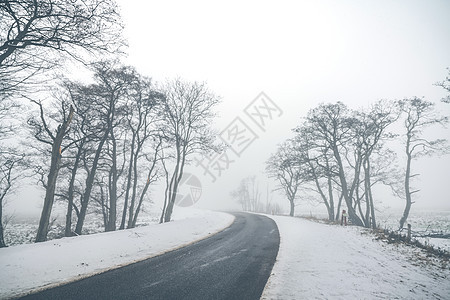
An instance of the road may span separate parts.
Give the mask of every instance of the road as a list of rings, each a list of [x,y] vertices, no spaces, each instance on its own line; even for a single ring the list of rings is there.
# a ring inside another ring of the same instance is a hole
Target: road
[[[20,299],[162,299],[259,299],[269,276],[276,258],[279,246],[279,234],[278,229],[274,221],[264,216],[244,213],[233,213],[236,218],[234,223],[227,229],[211,237],[193,244],[165,254],[68,284],[27,296]]]

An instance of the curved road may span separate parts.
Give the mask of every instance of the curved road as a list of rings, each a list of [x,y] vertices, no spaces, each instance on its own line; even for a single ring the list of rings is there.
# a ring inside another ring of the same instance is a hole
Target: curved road
[[[279,246],[279,233],[275,222],[269,218],[258,215],[243,213],[233,213],[236,218],[235,222],[227,229],[211,237],[180,249],[130,265],[94,276],[75,282],[26,296],[20,299],[198,299],[259,299],[269,276],[276,258]]]

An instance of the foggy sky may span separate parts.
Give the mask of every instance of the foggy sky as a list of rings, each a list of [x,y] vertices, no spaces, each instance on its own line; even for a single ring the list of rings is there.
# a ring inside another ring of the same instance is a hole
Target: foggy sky
[[[245,118],[244,109],[263,90],[283,111],[282,115],[271,121],[265,132],[257,131],[258,138],[213,184],[208,177],[199,177],[203,186],[203,194],[198,207],[229,209],[236,207],[229,195],[243,177],[255,175],[261,178],[261,189],[265,195],[264,163],[282,141],[292,136],[291,129],[300,124],[307,111],[320,103],[341,101],[353,108],[365,107],[380,99],[399,99],[416,96],[438,103],[438,107],[443,114],[450,115],[450,106],[438,102],[445,94],[444,90],[432,84],[445,79],[450,62],[450,1],[222,1],[173,1],[119,0],[126,29],[125,34],[129,42],[129,55],[125,61],[134,66],[142,73],[158,81],[176,77],[207,82],[211,90],[222,97],[222,102],[217,109],[219,114],[215,127],[220,132],[237,117]],[[422,177],[415,185],[421,189],[415,207],[450,209],[450,196],[445,192],[450,176],[450,156],[423,159],[414,164]],[[394,199],[385,190],[382,197],[386,205],[402,207],[403,201]],[[275,197],[284,204],[283,196],[278,193]],[[443,137],[448,136],[449,130],[441,130]],[[300,209],[309,209],[306,204],[301,204]]]
[[[204,193],[199,204],[208,207],[232,207],[229,191],[235,189],[242,178],[253,175],[264,177],[264,163],[279,143],[291,136],[291,129],[299,124],[308,111],[319,103],[341,101],[353,108],[365,107],[379,99],[397,99],[418,96],[437,103],[446,93],[432,84],[445,79],[446,67],[450,66],[450,3],[446,1],[260,1],[230,1],[218,3],[211,1],[140,1],[131,3],[121,1],[130,47],[129,62],[158,81],[178,76],[196,81],[207,81],[212,90],[222,97],[216,128],[220,131],[238,116],[243,116],[243,109],[263,90],[283,111],[283,115],[269,124],[267,132],[260,134],[258,139],[212,184],[208,176],[202,179]],[[422,190],[417,200],[416,207],[444,207],[450,210],[450,200],[444,189],[450,177],[450,157],[445,156],[432,159],[426,158],[415,163],[422,178],[415,184]],[[387,190],[383,195],[388,206],[402,207],[403,201],[390,197]],[[449,105],[437,104],[442,113],[450,114]],[[448,136],[448,129],[443,134]]]

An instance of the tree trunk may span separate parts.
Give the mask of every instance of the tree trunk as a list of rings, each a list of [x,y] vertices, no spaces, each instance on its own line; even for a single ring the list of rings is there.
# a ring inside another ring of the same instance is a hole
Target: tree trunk
[[[182,173],[182,167],[183,167],[181,159],[181,151],[180,146],[178,141],[177,144],[177,162],[172,178],[169,189],[169,197],[165,213],[164,222],[170,222],[176,197],[178,188],[179,180],[181,179]]]
[[[363,226],[367,228],[368,226],[368,222],[364,215],[363,210],[362,212],[361,201],[362,197],[360,197],[359,192],[359,185],[360,183],[358,181],[355,191],[355,198],[356,196],[355,207],[359,208],[358,209],[358,211],[361,217],[361,221],[362,221],[364,225]]]
[[[69,114],[67,119],[60,125],[58,127],[56,135],[54,138],[52,147],[51,162],[49,174],[47,180],[46,192],[44,202],[36,238],[36,242],[42,242],[47,240],[47,237],[50,217],[54,200],[54,196],[56,187],[56,182],[58,175],[60,167],[61,157],[61,145],[64,137],[67,132],[67,129],[71,122],[74,111],[73,107],[71,105]],[[42,111],[42,105],[41,107],[41,113]]]
[[[338,164],[339,174],[339,179],[340,179],[343,196],[347,206],[349,217],[353,224],[358,226],[362,226],[364,225],[360,218],[357,215],[354,208],[353,207],[352,198],[349,192],[341,158],[337,148],[334,148],[333,151],[334,151],[334,155]]]
[[[372,190],[371,188],[372,186],[370,178],[370,170],[371,168],[369,159],[367,159],[367,163],[365,173],[366,171],[365,185],[366,183],[366,192],[368,204],[370,207],[370,216],[371,214],[370,220],[370,224],[373,230],[377,228],[377,226],[375,213],[374,204]]]
[[[309,165],[311,169],[314,179],[315,184],[320,195],[325,205],[329,216],[329,220],[332,221],[334,220],[334,207],[330,205],[327,198],[326,198],[325,194],[322,189],[320,185],[319,181],[316,174],[315,168],[311,162],[312,161],[309,161]],[[332,183],[328,182],[329,186],[329,188],[330,190],[331,184]],[[332,197],[332,191],[330,192],[329,190],[329,195],[330,193]],[[329,176],[328,177],[329,182],[331,180]],[[332,200],[332,198],[329,199]]]
[[[334,217],[334,203],[333,190],[331,176],[327,176],[328,185],[329,197],[329,207],[328,209],[329,221],[333,222],[335,220]]]
[[[151,184],[151,177],[153,173],[153,171],[156,165],[157,161],[158,147],[159,149],[160,144],[156,147],[155,154],[153,160],[152,165],[149,170],[147,177],[147,181],[141,193],[136,211],[134,213],[133,218],[129,224],[128,223],[128,228],[134,228],[136,224],[138,215],[140,211],[144,198],[145,194],[146,194],[150,184]],[[133,192],[132,197],[133,203],[137,193],[137,162],[136,160],[134,170],[135,178],[133,186]]]
[[[146,194],[150,184],[150,182],[148,181],[143,190],[140,196],[139,200],[138,205],[134,214],[133,220],[132,221],[131,226],[128,227],[130,228],[134,228],[136,225],[137,219],[142,205],[145,194]]]
[[[125,197],[122,215],[121,224],[119,229],[121,230],[125,228],[127,209],[128,211],[128,207],[129,191],[130,193],[132,175],[133,169],[134,157],[135,137],[136,135],[133,131],[133,133],[130,152],[129,167],[128,172],[126,189],[125,193]]]
[[[170,222],[173,210],[174,203],[176,198],[176,195],[178,187],[177,179],[176,178],[173,182],[172,188],[169,188],[169,196],[168,201],[165,212],[164,222]]]
[[[335,220],[337,220],[337,222],[340,218],[340,211],[342,203],[343,198],[343,194],[341,192],[340,198],[339,196],[338,206],[337,208]]]
[[[133,174],[133,179],[132,192],[130,204],[129,213],[129,218],[127,227],[130,228],[132,227],[134,217],[137,188],[138,175],[137,164],[138,155],[140,151],[140,147],[138,147],[136,153],[134,161]],[[148,178],[147,182],[148,180],[149,182],[149,176]]]
[[[112,155],[112,166],[110,171],[111,173],[110,192],[109,194],[110,198],[109,205],[110,203],[109,212],[109,216],[108,225],[105,231],[116,231],[117,207],[117,183],[118,179],[117,168],[117,145],[116,140],[113,133],[111,133],[112,143],[113,148]]]
[[[168,199],[169,183],[169,179],[168,181],[169,176],[164,160],[161,160],[164,170],[165,174],[166,184],[165,191],[164,195],[165,195],[164,199],[163,208],[161,214],[160,220],[160,224],[164,222],[165,211],[167,206]]]
[[[109,217],[108,212],[107,206],[105,202],[106,197],[105,197],[102,184],[101,186],[100,184],[100,198],[102,211],[103,221],[105,231],[107,231]]]
[[[42,242],[47,240],[48,227],[53,204],[56,185],[56,181],[59,171],[60,163],[61,159],[60,150],[60,142],[54,142],[52,149],[52,156],[50,170],[47,181],[46,192],[44,201],[44,205],[42,211],[36,238],[36,242]]]
[[[78,167],[81,156],[82,147],[80,144],[75,160],[73,168],[71,172],[71,176],[69,184],[68,197],[68,203],[66,217],[65,234],[66,238],[72,236],[72,212],[73,208],[74,190],[75,180]]]
[[[86,186],[85,191],[83,195],[81,206],[78,219],[76,226],[75,232],[79,235],[81,235],[82,227],[83,227],[89,201],[92,190],[96,172],[102,149],[105,142],[109,134],[108,130],[101,140],[97,148],[92,167],[86,180]]]
[[[7,246],[4,240],[4,236],[3,217],[3,201],[6,195],[10,189],[12,185],[11,182],[11,175],[12,165],[9,171],[9,172],[6,177],[6,185],[2,191],[1,190],[0,199],[0,248],[7,247]]]
[[[289,199],[290,205],[290,216],[292,217],[294,216],[294,212],[295,206],[294,201],[293,199]]]
[[[405,176],[405,189],[406,203],[404,211],[399,223],[401,223],[400,224],[399,228],[402,229],[404,225],[408,218],[412,203],[410,188],[411,167],[412,156],[409,150],[409,139],[408,137],[407,144],[407,164]]]
[[[4,240],[4,235],[3,218],[3,210],[2,212],[3,204],[3,195],[1,195],[0,202],[0,248],[7,247],[7,246]]]

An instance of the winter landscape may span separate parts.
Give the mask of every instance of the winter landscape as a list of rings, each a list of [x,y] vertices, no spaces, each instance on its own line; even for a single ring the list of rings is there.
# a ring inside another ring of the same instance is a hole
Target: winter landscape
[[[316,299],[447,299],[450,292],[450,266],[416,248],[401,244],[390,244],[375,240],[374,234],[356,227],[346,227],[327,225],[300,218],[295,218],[284,216],[270,216],[275,220],[280,231],[281,241],[276,263],[261,299],[297,299],[301,298]],[[2,290],[0,297],[7,298],[25,294],[30,291],[55,286],[154,256],[204,238],[230,225],[233,220],[232,215],[181,208],[181,214],[174,217],[175,221],[163,226],[152,225],[115,233],[101,234],[97,236],[89,235],[78,238],[66,238],[38,244],[10,247],[0,256]],[[68,261],[65,255],[69,250],[72,258]],[[88,255],[82,250],[91,249]]]
[[[450,172],[449,118],[450,114],[450,3],[444,0],[430,1],[362,2],[354,0],[213,2],[204,0],[188,1],[60,0],[0,0],[0,299],[450,299],[450,198],[447,189]]]

